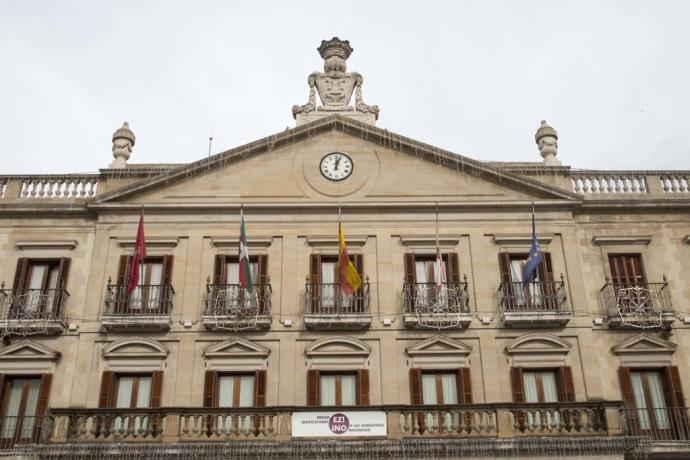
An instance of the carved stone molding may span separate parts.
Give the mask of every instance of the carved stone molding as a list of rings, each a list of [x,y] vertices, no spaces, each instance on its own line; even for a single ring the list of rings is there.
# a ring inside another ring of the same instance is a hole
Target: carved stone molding
[[[225,371],[253,371],[266,369],[268,366],[268,357],[271,351],[269,348],[255,342],[240,337],[236,337],[232,339],[211,345],[204,350],[203,354],[206,360],[208,370]]]
[[[218,248],[239,248],[239,234],[238,236],[228,237],[210,237],[212,245]],[[247,239],[247,243],[248,247],[263,248],[267,248],[272,245],[273,237],[254,237]]]
[[[441,335],[435,335],[407,347],[405,351],[410,358],[409,366],[412,368],[431,369],[456,369],[459,367],[469,367],[470,363],[469,357],[472,347],[454,339]]]
[[[677,344],[671,342],[649,334],[643,333],[627,339],[611,348],[612,352],[618,356],[620,360],[621,366],[632,367],[660,367],[672,365],[672,355],[676,352]]]
[[[43,250],[47,249],[60,250],[74,250],[78,244],[76,240],[19,240],[14,243],[16,247],[21,250]]]
[[[551,334],[541,333],[528,333],[513,340],[505,349],[506,353],[512,357],[512,365],[516,367],[535,367],[539,366],[550,367],[557,367],[566,365],[566,358],[572,347],[571,344],[562,338]]]
[[[337,235],[318,236],[310,236],[306,236],[306,241],[309,246],[316,247],[331,247],[338,246],[339,242],[339,239]],[[346,235],[346,243],[348,248],[365,246],[368,236],[364,235]]]
[[[402,245],[410,247],[436,247],[436,235],[392,235],[394,236],[398,236]],[[438,235],[439,245],[442,248],[453,248],[459,243],[461,236],[459,235],[446,235]]]
[[[180,237],[146,237],[146,247],[149,248],[170,249],[176,247],[179,242]],[[132,238],[133,239],[118,239],[118,245],[121,247],[131,249],[134,247],[136,240]]]
[[[621,235],[619,236],[594,236],[592,239],[592,243],[596,245],[647,245],[651,242],[652,236],[629,236]]]
[[[494,243],[501,246],[530,246],[532,241],[532,235],[527,233],[523,234],[492,234]],[[554,235],[552,234],[537,234],[537,239],[540,246],[546,246],[552,242]]]
[[[369,355],[371,354],[371,347],[361,340],[352,337],[342,336],[333,336],[317,340],[311,343],[305,350],[308,368],[327,370],[355,370],[367,367]]]
[[[36,374],[53,372],[56,362],[62,354],[54,350],[39,343],[29,340],[25,340],[0,349],[0,373],[5,374]]]

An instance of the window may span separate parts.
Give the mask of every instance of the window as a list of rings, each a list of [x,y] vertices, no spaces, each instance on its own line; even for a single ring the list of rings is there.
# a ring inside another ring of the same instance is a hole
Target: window
[[[470,373],[468,368],[447,371],[423,370],[412,368],[410,374],[411,403],[415,405],[439,405],[472,404],[472,395]],[[418,421],[421,431],[425,431],[429,427],[436,426],[435,420],[446,427],[459,426],[460,419],[458,414],[452,415],[447,412],[439,413],[427,412],[418,416]],[[471,417],[467,417],[465,422],[468,426],[472,423]]]
[[[575,402],[574,386],[571,368],[567,366],[548,369],[534,369],[515,367],[511,368],[514,403],[540,403],[571,402]]]
[[[622,287],[646,286],[646,282],[643,270],[641,255],[637,254],[611,254],[609,257],[609,263],[613,284]]]
[[[10,315],[16,316],[31,315],[47,315],[52,318],[61,314],[62,302],[66,295],[64,290],[67,280],[70,262],[70,258],[50,259],[37,259],[19,258],[17,265],[14,282]]]
[[[142,374],[137,374],[115,373],[111,371],[105,371],[102,376],[99,403],[99,408],[151,408],[160,407],[162,386],[163,371],[154,371],[150,373]]]
[[[132,260],[132,256],[122,255],[119,264],[117,284],[117,300],[114,304],[118,311],[112,313],[135,314],[158,314],[169,313],[172,303],[172,289],[171,284],[173,261],[173,256],[151,257],[146,257],[140,266],[139,283],[128,297],[127,288]]]
[[[364,312],[366,308],[364,295],[365,287],[363,286],[351,296],[345,296],[340,286],[338,271],[338,255],[330,255],[312,254],[310,260],[310,280],[307,288],[310,300],[311,309],[313,314],[343,314]],[[361,254],[350,254],[349,257],[364,283],[363,266],[363,259]]]
[[[501,304],[504,309],[523,309],[534,307],[552,309],[557,307],[556,296],[557,287],[555,286],[550,253],[544,252],[542,260],[538,267],[535,279],[526,288],[522,285],[524,267],[529,255],[525,253],[505,253],[499,253],[499,263],[501,274]]]
[[[558,393],[556,383],[556,371],[523,371],[524,402],[529,403],[549,403],[558,402]]]
[[[437,267],[436,254],[405,254],[405,270],[406,274],[404,287],[407,312],[415,312],[417,307],[426,308],[435,303],[439,303],[444,306],[454,308],[463,306],[460,282],[458,255],[454,253],[445,253],[441,255],[443,265],[442,269],[445,273],[445,283],[443,279],[443,275]],[[439,291],[437,286],[438,281],[443,283],[443,290]]]
[[[2,388],[2,417],[0,427],[0,447],[4,447],[6,441],[10,442],[34,439],[40,432],[43,422],[43,416],[47,408],[47,401],[52,380],[52,374],[46,374],[39,377],[5,377],[0,384]]]
[[[364,406],[369,405],[369,373],[367,369],[363,369],[349,372],[341,372],[321,371],[312,369],[307,372],[307,406]]]
[[[220,373],[216,371],[207,371],[205,375],[204,390],[204,407],[247,408],[245,407],[266,406],[266,370],[259,370],[251,373]],[[209,417],[209,429],[218,434],[228,433],[238,429],[245,431],[252,429],[258,430],[261,422],[260,417],[245,415],[227,416]]]
[[[678,368],[673,366],[654,369],[633,369],[625,367],[619,368],[619,377],[624,401],[627,407],[626,413],[630,429],[636,434],[650,435],[662,439],[688,439],[690,432],[685,404]]]
[[[210,288],[210,297],[213,301],[210,305],[211,310],[208,314],[222,315],[240,308],[259,308],[259,314],[268,314],[270,305],[270,287],[267,273],[268,261],[267,255],[250,256],[250,270],[252,283],[256,297],[254,303],[248,292],[241,288],[239,276],[239,257],[219,254],[215,256],[213,284]]]

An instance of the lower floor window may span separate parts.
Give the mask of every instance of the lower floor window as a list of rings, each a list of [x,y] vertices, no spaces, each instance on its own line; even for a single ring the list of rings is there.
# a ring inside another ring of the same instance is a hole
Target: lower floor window
[[[218,398],[218,407],[250,407],[254,405],[255,393],[255,379],[254,375],[245,375],[233,374],[231,375],[219,375],[218,380],[219,391]]]
[[[423,404],[457,404],[458,400],[457,377],[456,373],[430,373],[424,372],[422,375],[422,400]]]
[[[357,389],[356,374],[320,374],[320,405],[325,406],[348,406],[357,404]]]
[[[3,404],[3,414],[2,426],[0,430],[2,438],[28,438],[32,437],[35,422],[39,395],[41,384],[41,378],[11,378],[6,386]]]
[[[656,429],[670,429],[670,424],[666,399],[664,393],[664,388],[662,374],[658,371],[631,371],[630,377],[635,406],[637,410],[640,429],[645,430],[652,429],[653,424]]]

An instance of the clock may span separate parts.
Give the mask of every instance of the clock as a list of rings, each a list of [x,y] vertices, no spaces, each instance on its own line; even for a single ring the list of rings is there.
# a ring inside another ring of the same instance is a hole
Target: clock
[[[353,162],[349,156],[340,152],[332,152],[323,157],[320,162],[320,171],[324,177],[332,181],[341,181],[349,177],[353,170]]]

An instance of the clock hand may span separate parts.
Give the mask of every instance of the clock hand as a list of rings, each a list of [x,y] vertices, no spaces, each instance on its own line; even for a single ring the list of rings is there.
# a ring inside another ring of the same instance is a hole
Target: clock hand
[[[338,169],[339,163],[342,157],[340,156],[338,156],[335,161],[335,165],[334,167],[337,171]]]

